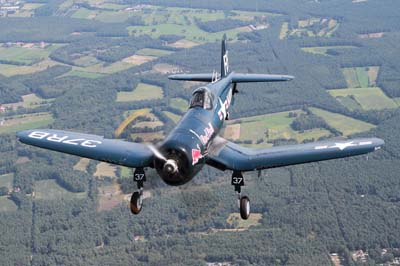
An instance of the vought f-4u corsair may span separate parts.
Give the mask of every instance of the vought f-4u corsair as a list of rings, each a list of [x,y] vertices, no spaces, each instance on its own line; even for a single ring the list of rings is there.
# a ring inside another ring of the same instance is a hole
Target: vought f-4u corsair
[[[341,141],[337,140],[275,147],[262,149],[251,149],[237,145],[222,138],[218,134],[224,123],[229,117],[229,111],[233,97],[236,97],[238,83],[251,82],[275,82],[292,80],[293,76],[262,74],[243,74],[230,72],[226,47],[226,37],[222,42],[221,65],[221,73],[199,74],[177,74],[168,77],[173,80],[209,82],[207,86],[202,86],[194,91],[188,111],[164,141],[155,146],[112,139],[108,139],[98,136],[51,129],[35,129],[16,133],[19,140],[26,144],[70,154],[124,166],[134,169],[133,181],[137,183],[138,190],[132,194],[130,205],[132,213],[137,214],[142,210],[143,185],[146,180],[145,167],[155,168],[158,174],[167,184],[175,186],[184,184],[191,180],[202,168],[206,164],[221,170],[228,170],[232,171],[231,183],[237,192],[241,217],[246,220],[250,214],[250,199],[246,196],[241,196],[241,188],[244,184],[243,172],[340,158],[364,154],[380,149],[384,141],[377,138],[366,138]]]

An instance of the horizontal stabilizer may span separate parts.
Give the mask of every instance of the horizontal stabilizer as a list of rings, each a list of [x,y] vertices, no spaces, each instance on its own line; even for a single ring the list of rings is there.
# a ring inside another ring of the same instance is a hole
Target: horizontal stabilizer
[[[236,83],[257,82],[272,82],[289,81],[295,78],[293,76],[285,75],[264,74],[250,74],[234,73],[232,76],[232,83]]]
[[[208,82],[212,82],[213,76],[213,74],[211,73],[203,73],[201,74],[177,74],[168,76],[168,78],[172,80],[191,81]],[[215,73],[214,76],[215,78]]]
[[[228,76],[231,80],[232,83],[260,82],[273,82],[288,81],[294,79],[294,76],[285,75],[263,74],[251,74],[233,73]],[[190,81],[207,82],[212,82],[214,77],[214,81],[216,76],[211,73],[204,73],[200,74],[180,74],[170,75],[168,78],[172,80]]]

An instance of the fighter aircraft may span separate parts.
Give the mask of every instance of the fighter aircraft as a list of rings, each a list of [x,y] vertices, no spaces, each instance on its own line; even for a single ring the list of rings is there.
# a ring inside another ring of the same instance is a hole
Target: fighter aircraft
[[[130,202],[130,209],[133,214],[137,214],[141,211],[143,204],[143,185],[146,180],[145,168],[155,168],[158,174],[168,185],[177,186],[189,182],[206,164],[223,171],[227,170],[232,171],[231,185],[233,185],[238,196],[238,203],[242,219],[248,219],[250,212],[250,199],[246,196],[241,196],[241,188],[244,184],[243,172],[258,170],[346,157],[364,154],[380,149],[384,141],[377,138],[363,138],[347,140],[335,140],[260,149],[253,149],[240,146],[218,136],[225,120],[229,119],[229,112],[233,98],[238,93],[237,84],[247,82],[275,82],[292,80],[294,77],[286,75],[256,74],[243,74],[230,71],[226,46],[226,36],[222,39],[221,69],[220,73],[215,72],[203,74],[177,74],[168,77],[172,80],[209,82],[207,86],[202,86],[194,90],[189,108],[177,125],[163,141],[155,146],[141,143],[135,143],[114,139],[107,139],[100,136],[49,129],[34,129],[16,133],[19,140],[26,144],[101,161],[124,166],[134,169],[133,181],[137,183],[138,190],[133,193]]]

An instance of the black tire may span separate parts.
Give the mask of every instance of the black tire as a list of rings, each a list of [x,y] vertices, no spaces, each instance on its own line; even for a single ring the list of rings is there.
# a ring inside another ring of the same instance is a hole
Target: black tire
[[[242,196],[240,200],[240,215],[242,219],[247,220],[249,218],[250,214],[250,201],[248,197],[246,196]]]
[[[131,197],[130,205],[130,209],[133,214],[139,214],[142,208],[142,198],[139,192],[134,192]]]

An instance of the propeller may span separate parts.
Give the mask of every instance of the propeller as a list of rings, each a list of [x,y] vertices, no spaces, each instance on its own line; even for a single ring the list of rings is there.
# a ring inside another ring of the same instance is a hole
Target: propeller
[[[178,165],[176,161],[172,159],[167,159],[155,146],[150,144],[151,145],[148,145],[149,148],[153,153],[156,158],[164,162],[163,169],[164,172],[171,174],[176,173],[178,170]]]

